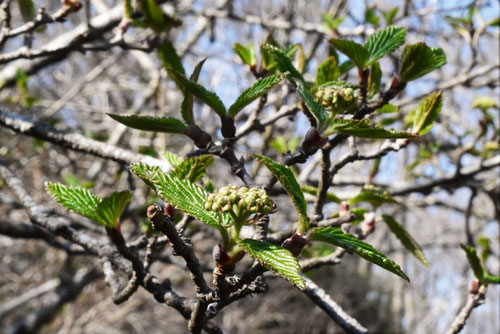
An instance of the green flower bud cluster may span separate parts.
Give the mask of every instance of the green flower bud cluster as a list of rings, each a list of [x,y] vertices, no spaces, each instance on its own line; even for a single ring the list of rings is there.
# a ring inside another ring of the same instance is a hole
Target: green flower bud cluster
[[[219,189],[218,191],[209,195],[205,204],[205,209],[212,211],[224,212],[228,212],[238,221],[246,220],[250,215],[256,213],[263,214],[267,214],[276,212],[276,203],[267,195],[265,191],[260,189],[234,186],[228,186]]]
[[[341,113],[345,111],[353,111],[357,109],[358,95],[352,87],[346,87],[331,85],[333,86],[319,87],[315,95],[315,101],[319,103],[326,108],[332,112],[337,114]]]

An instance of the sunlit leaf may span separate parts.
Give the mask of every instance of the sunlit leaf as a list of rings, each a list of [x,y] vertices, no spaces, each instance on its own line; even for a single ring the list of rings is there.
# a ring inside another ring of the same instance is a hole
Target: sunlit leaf
[[[434,122],[437,118],[442,106],[442,91],[438,91],[431,94],[420,102],[417,108],[413,122],[412,132],[421,135],[423,135],[430,131],[433,126]]]
[[[96,212],[97,205],[100,203],[101,199],[92,193],[87,189],[79,187],[67,187],[63,185],[49,182],[45,183],[45,185],[47,192],[52,195],[57,202],[69,210],[95,221],[98,220]]]
[[[370,56],[368,52],[362,45],[358,44],[353,41],[340,39],[330,39],[329,42],[339,51],[346,55],[358,68],[362,69],[366,68],[367,62]]]
[[[105,226],[109,228],[116,228],[119,219],[123,211],[130,200],[132,196],[129,191],[123,191],[121,192],[114,192],[111,196],[103,198],[101,202],[97,205],[96,212],[99,218],[99,222]]]
[[[224,105],[218,96],[213,92],[208,91],[207,89],[193,81],[192,81],[187,78],[181,73],[174,70],[168,69],[169,75],[174,76],[179,82],[185,91],[189,90],[190,92],[214,110],[218,115],[222,116],[226,115],[226,109]]]
[[[251,239],[239,240],[238,244],[254,258],[265,267],[287,280],[302,290],[306,288],[305,283],[301,275],[300,268],[297,259],[293,256],[291,252],[286,249],[276,245]]]
[[[317,70],[316,81],[316,85],[321,85],[327,82],[333,81],[337,80],[340,74],[340,70],[337,64],[335,57],[331,56],[324,61],[320,64]]]
[[[299,220],[299,233],[303,233],[307,231],[309,226],[309,219],[307,215],[307,205],[303,194],[293,172],[286,166],[280,163],[274,161],[267,157],[255,154],[250,154],[261,163],[266,166],[282,185],[290,196],[296,208]]]
[[[354,235],[342,232],[341,228],[328,227],[323,228],[319,228],[312,231],[309,237],[312,240],[316,240],[326,242],[345,249],[352,252],[377,265],[401,277],[409,282],[409,278],[401,269],[401,267],[391,260],[387,258],[385,254],[377,250],[371,245],[356,238]]]
[[[446,57],[442,49],[438,48],[430,48],[424,43],[416,43],[418,44],[408,45],[404,48],[401,58],[401,63],[399,75],[400,82],[407,82],[412,81],[427,74],[432,71],[441,67],[446,64]]]
[[[228,115],[233,118],[246,106],[258,98],[266,93],[283,80],[289,73],[283,73],[266,77],[257,81],[253,86],[244,91],[230,107],[228,111]]]
[[[368,98],[371,98],[379,92],[381,81],[382,76],[382,72],[380,66],[378,62],[374,62],[370,68],[370,74],[368,80],[367,94]]]
[[[320,125],[322,125],[326,123],[328,119],[328,114],[320,103],[316,102],[311,94],[303,85],[300,85],[298,91],[303,101],[304,101],[307,106],[309,110],[314,116],[317,120]]]
[[[261,46],[271,54],[279,69],[283,73],[289,72],[291,77],[298,79],[303,83],[306,83],[302,75],[295,67],[290,59],[287,55],[284,50],[270,44],[261,44]]]
[[[203,188],[193,183],[186,179],[180,179],[172,174],[163,173],[159,169],[150,167],[143,163],[131,164],[131,171],[142,179],[146,179],[153,184],[158,195],[165,201],[172,204],[186,213],[201,221],[218,228],[231,224],[231,219],[228,214],[205,210],[205,204],[208,194]]]
[[[404,43],[405,39],[405,32],[404,28],[394,26],[390,26],[383,30],[380,30],[371,35],[368,39],[364,46],[368,53],[369,57],[366,63],[366,66],[369,66],[382,57],[388,53],[392,52]]]
[[[329,135],[335,133],[350,135],[358,137],[376,139],[386,139],[409,138],[417,138],[417,136],[408,132],[401,131],[397,131],[390,129],[388,130],[380,126],[372,124],[368,119],[357,120],[355,119],[332,119],[325,135]]]
[[[186,179],[192,182],[195,182],[200,179],[204,176],[206,172],[206,168],[212,164],[214,159],[212,155],[203,155],[196,157],[188,158],[181,162],[171,173],[174,177],[175,176],[180,179]]]
[[[233,47],[234,51],[236,52],[243,62],[243,63],[248,65],[251,66],[255,66],[256,64],[256,60],[255,49],[253,45],[253,43],[248,43],[246,47],[242,45],[239,43],[235,43]]]

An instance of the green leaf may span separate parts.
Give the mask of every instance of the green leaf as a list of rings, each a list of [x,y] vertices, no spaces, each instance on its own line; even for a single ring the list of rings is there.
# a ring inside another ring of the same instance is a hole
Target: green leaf
[[[258,98],[266,93],[275,86],[288,76],[288,73],[283,73],[266,77],[257,81],[253,86],[244,91],[230,107],[228,111],[228,115],[233,118],[245,107],[252,102]]]
[[[389,193],[381,188],[370,185],[366,185],[361,191],[358,195],[349,199],[348,202],[349,205],[353,205],[362,202],[366,202],[370,203],[376,207],[377,207],[384,203],[391,203],[400,204],[396,200],[395,201]]]
[[[315,80],[316,85],[321,85],[327,82],[336,81],[340,75],[340,70],[337,64],[335,57],[331,56],[324,61],[320,64],[317,70],[316,81]]]
[[[418,44],[408,45],[404,48],[401,59],[401,63],[399,75],[400,82],[409,82],[423,76],[432,71],[441,67],[446,64],[446,57],[442,49],[438,48],[430,48],[424,43],[416,43]]]
[[[487,261],[487,260],[492,253],[491,251],[490,240],[488,237],[482,236],[478,239],[479,246],[480,245],[482,250],[481,253],[481,259],[483,263]]]
[[[269,145],[274,148],[279,152],[283,154],[287,152],[288,149],[285,137],[281,136],[280,136],[270,141]]]
[[[264,69],[269,73],[275,73],[275,69],[277,65],[276,61],[275,61],[271,51],[266,48],[265,45],[268,44],[275,46],[279,48],[280,47],[279,45],[271,34],[269,34],[267,38],[265,43],[261,44],[260,45],[261,61],[263,69]]]
[[[70,186],[75,187],[79,186],[83,188],[89,189],[94,187],[96,182],[92,181],[84,181],[79,178],[79,177],[72,173],[65,173],[64,175],[63,173],[63,178],[66,184]]]
[[[197,157],[189,158],[180,163],[171,173],[174,177],[175,176],[180,179],[186,179],[193,183],[200,179],[205,175],[206,169],[209,166],[213,163],[214,159],[212,155],[203,155]]]
[[[398,7],[394,7],[394,8],[388,11],[381,11],[382,14],[386,23],[386,25],[391,25],[398,12]]]
[[[368,98],[371,98],[379,92],[381,81],[382,76],[382,72],[380,66],[378,62],[374,62],[371,67],[370,70],[370,75],[369,73],[367,92]]]
[[[387,54],[395,50],[404,43],[405,39],[405,32],[404,28],[394,26],[390,26],[385,29],[376,32],[370,36],[364,46],[368,52],[369,56],[365,66],[369,66],[382,57]]]
[[[280,163],[275,162],[267,157],[255,154],[250,154],[256,159],[270,170],[270,171],[278,180],[280,182],[291,198],[296,208],[299,221],[298,233],[303,233],[307,231],[309,227],[309,219],[307,215],[307,205],[304,196],[298,183],[293,173],[290,168]]]
[[[17,0],[18,6],[21,13],[22,19],[23,17],[24,22],[27,22],[35,20],[36,16],[36,11],[35,6],[32,0]]]
[[[381,113],[393,113],[398,112],[399,108],[391,104],[386,104],[380,108],[376,110],[376,112]]]
[[[132,5],[132,0],[125,0],[123,1],[124,9],[124,18],[131,19],[132,19],[134,12],[133,3]]]
[[[356,66],[362,70],[366,68],[368,59],[370,58],[370,55],[366,49],[361,45],[352,41],[348,40],[334,39],[330,39],[329,42],[339,51],[346,55]]]
[[[475,276],[478,280],[482,281],[483,278],[485,274],[485,271],[478,256],[474,247],[469,246],[462,244],[461,243],[461,247],[466,253],[468,261],[473,271]]]
[[[331,202],[340,203],[341,201],[341,199],[334,194],[328,191],[325,198],[326,202]],[[316,196],[318,188],[317,187],[309,186],[301,186],[301,190],[305,193],[307,193]]]
[[[184,159],[180,157],[174,153],[166,151],[163,154],[164,157],[173,168],[175,168],[179,166],[183,161]]]
[[[487,22],[486,26],[490,26],[499,27],[500,25],[500,16]]]
[[[337,133],[359,137],[375,139],[386,139],[409,138],[417,138],[418,136],[402,131],[388,130],[380,126],[372,124],[368,119],[357,120],[355,119],[332,119],[326,132],[325,135],[329,135],[333,133]]]
[[[380,19],[379,18],[376,14],[374,9],[372,8],[366,7],[365,12],[365,21],[373,25],[375,28],[378,27]]]
[[[323,106],[314,100],[314,98],[311,94],[305,87],[304,85],[300,85],[298,89],[298,91],[301,97],[309,109],[313,114],[317,120],[320,125],[322,125],[326,123],[328,119],[329,115],[328,114],[323,107]]]
[[[163,10],[158,6],[154,0],[140,0],[139,2],[142,11],[144,15],[144,22],[156,32],[158,33],[161,32],[167,28],[167,24],[164,16]]]
[[[349,71],[355,67],[355,64],[349,60],[347,60],[340,65],[339,69],[341,74],[345,74],[349,72]]]
[[[327,227],[323,228],[320,228],[313,230],[309,237],[312,240],[317,240],[329,243],[352,252],[377,265],[401,277],[409,282],[410,281],[408,277],[396,263],[386,257],[385,254],[377,250],[369,244],[359,240],[354,235],[342,232],[340,228]]]
[[[136,116],[138,115],[123,116],[115,114],[107,114],[112,118],[117,121],[129,127],[136,129],[148,131],[183,134],[186,127],[181,121],[175,118],[167,117]]]
[[[131,172],[138,176],[143,181],[152,189],[156,192],[156,187],[153,182],[150,181],[150,178],[154,175],[159,172],[161,172],[161,169],[157,166],[150,166],[146,164],[142,163],[134,163],[129,166]]]
[[[123,211],[130,200],[132,196],[129,191],[124,191],[120,192],[114,192],[111,196],[103,198],[101,202],[97,206],[96,213],[99,218],[98,222],[109,228],[116,228],[120,217]]]
[[[57,202],[69,210],[88,218],[108,228],[117,228],[118,220],[125,207],[131,198],[131,194],[127,191],[119,192],[115,192],[110,196],[103,199],[95,195],[88,190],[80,187],[67,187],[61,184],[56,184],[48,182],[45,185],[47,192],[51,194]]]
[[[263,48],[271,54],[279,69],[283,73],[289,72],[291,77],[298,79],[305,84],[305,80],[302,75],[295,67],[290,59],[287,55],[284,50],[270,44],[261,44],[262,48]]]
[[[180,179],[172,174],[166,174],[160,171],[159,168],[151,167],[143,163],[131,164],[131,171],[142,179],[148,181],[153,184],[158,195],[165,201],[174,205],[181,210],[197,219],[217,228],[222,228],[222,226],[227,226],[232,222],[229,214],[210,211],[207,211],[204,207],[208,194],[203,188],[185,179]]]
[[[181,114],[184,120],[188,124],[195,124],[193,113],[194,94],[188,89],[184,90],[184,99],[181,105]],[[190,81],[197,82],[202,68],[207,58],[206,58],[197,64],[190,77]]]
[[[423,135],[430,131],[441,109],[442,105],[442,91],[438,91],[431,94],[420,102],[416,110],[415,115],[413,122],[412,132],[421,135]]]
[[[180,58],[171,42],[166,38],[158,48],[158,54],[164,68],[166,70],[172,69],[180,73],[185,74],[185,71]],[[173,76],[169,75],[176,84],[178,88],[182,90],[182,86],[180,82]]]
[[[328,15],[327,13],[323,13],[322,12],[321,17],[326,27],[331,30],[336,30],[340,24],[341,23],[344,21],[345,17],[337,17],[333,18]]]
[[[67,187],[61,184],[57,184],[49,182],[45,182],[45,187],[48,193],[60,204],[69,210],[95,221],[99,220],[96,211],[97,206],[101,201],[102,199],[92,193],[87,189],[79,187]]]
[[[207,89],[200,85],[186,78],[183,74],[178,72],[174,70],[168,69],[169,74],[175,77],[180,83],[184,89],[184,90],[188,90],[194,94],[198,98],[213,109],[218,115],[222,116],[226,115],[226,109],[224,105],[218,96],[213,92],[208,91]]]
[[[305,283],[301,275],[299,263],[292,253],[286,249],[276,245],[251,239],[239,240],[238,244],[254,258],[265,267],[293,284],[302,290],[306,288]]]
[[[248,43],[246,47],[242,45],[239,43],[235,43],[233,47],[234,51],[236,52],[243,62],[243,63],[248,65],[251,66],[255,66],[256,64],[256,58],[255,49],[253,45],[253,43]]]
[[[382,215],[383,220],[385,221],[391,231],[401,242],[404,247],[408,250],[425,266],[429,269],[429,264],[424,254],[422,249],[419,245],[411,236],[392,216],[386,215]]]

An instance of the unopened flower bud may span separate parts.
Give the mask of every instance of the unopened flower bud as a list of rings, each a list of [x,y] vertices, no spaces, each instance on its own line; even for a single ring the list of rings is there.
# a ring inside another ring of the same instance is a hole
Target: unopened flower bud
[[[315,95],[315,101],[319,103],[335,114],[342,113],[346,111],[350,112],[356,110],[358,106],[357,104],[358,96],[352,87],[348,87],[333,85],[331,86],[323,87],[319,87]]]

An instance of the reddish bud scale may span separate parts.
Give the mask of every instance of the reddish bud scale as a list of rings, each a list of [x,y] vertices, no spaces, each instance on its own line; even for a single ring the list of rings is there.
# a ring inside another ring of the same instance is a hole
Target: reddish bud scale
[[[468,291],[472,294],[476,295],[478,293],[480,285],[480,282],[477,280],[473,280],[471,283],[470,290]]]
[[[218,244],[214,247],[213,251],[212,256],[215,261],[219,266],[223,266],[231,264],[232,262],[230,257],[224,249],[223,245]]]
[[[288,250],[295,256],[301,255],[300,254],[302,250],[308,242],[308,238],[302,234],[298,233],[296,233],[291,237],[287,239],[282,243],[282,247]]]
[[[174,217],[175,213],[175,206],[169,203],[166,203],[164,207],[164,213],[167,217],[172,218]]]
[[[347,201],[341,201],[339,207],[340,205],[340,210],[339,215],[342,217],[351,215],[350,214],[350,207]]]
[[[313,128],[310,128],[306,135],[302,144],[302,149],[306,154],[311,155],[313,154],[319,149],[327,142],[327,138],[322,137],[315,127],[311,127]]]
[[[75,12],[81,9],[82,5],[80,2],[76,2],[72,0],[64,0],[63,5],[69,7],[70,7],[70,11]]]

